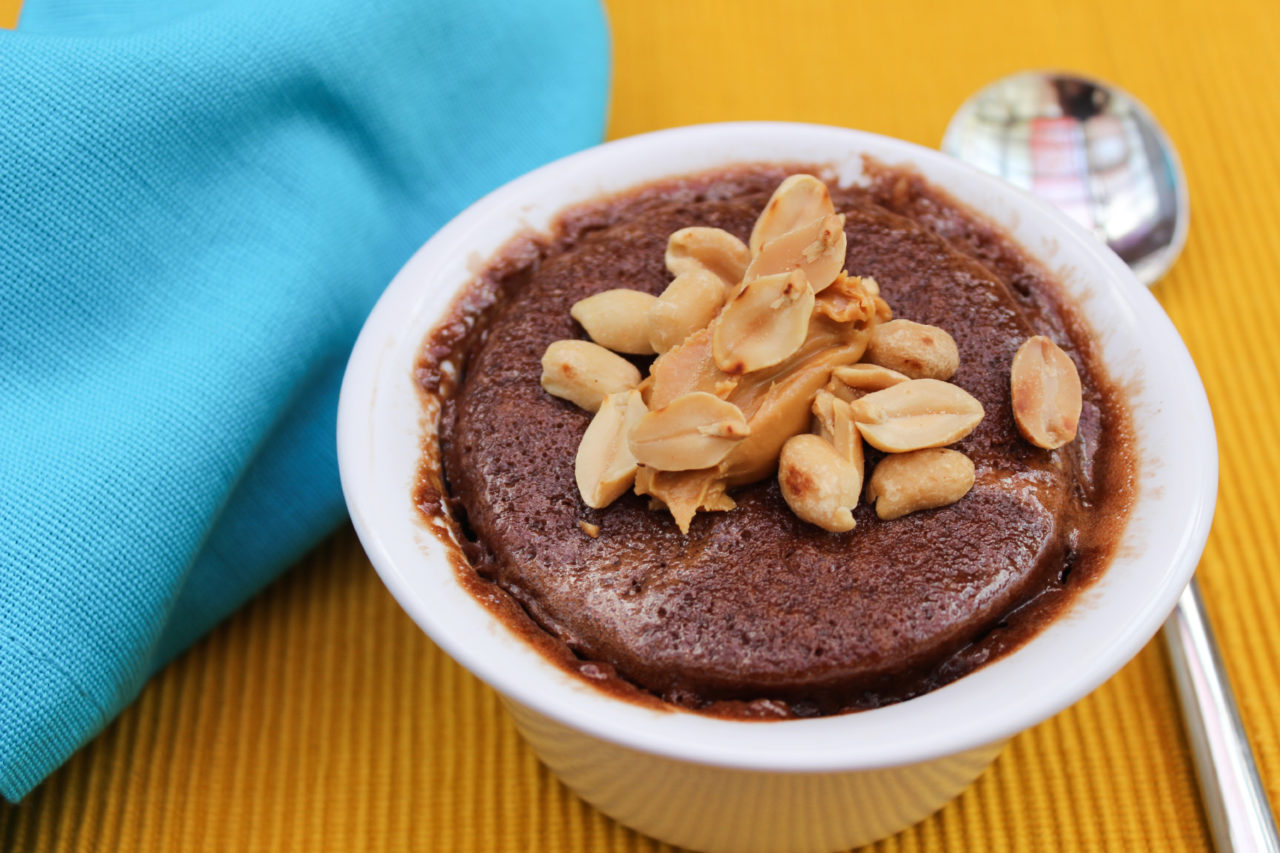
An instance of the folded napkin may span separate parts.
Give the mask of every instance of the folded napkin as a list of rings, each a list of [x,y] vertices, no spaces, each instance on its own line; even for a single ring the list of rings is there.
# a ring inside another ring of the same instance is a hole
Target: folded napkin
[[[17,32],[0,32],[0,794],[16,801],[109,721],[157,668],[255,592],[344,518],[335,457],[335,414],[340,375],[363,318],[398,268],[436,228],[476,197],[526,170],[600,140],[607,89],[608,49],[603,15],[594,0],[379,0],[221,0],[148,2],[27,0]]]

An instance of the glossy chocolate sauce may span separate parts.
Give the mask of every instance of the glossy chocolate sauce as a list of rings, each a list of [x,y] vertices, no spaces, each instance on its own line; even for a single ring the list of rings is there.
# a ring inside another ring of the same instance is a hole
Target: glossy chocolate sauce
[[[812,716],[869,708],[903,700],[943,685],[1016,648],[1058,613],[1107,566],[1135,491],[1129,417],[1120,392],[1105,377],[1087,330],[1050,276],[996,229],[911,173],[869,163],[867,186],[831,192],[837,211],[846,214],[848,272],[876,279],[895,316],[943,327],[959,345],[960,368],[952,381],[979,399],[987,414],[976,430],[954,446],[975,461],[974,489],[954,505],[883,522],[865,502],[855,510],[856,529],[836,535],[802,522],[788,510],[774,477],[731,491],[739,507],[728,513],[700,513],[684,536],[669,517],[630,492],[602,511],[590,509],[579,498],[573,471],[577,445],[592,416],[540,388],[541,355],[553,340],[585,337],[568,312],[574,301],[601,290],[623,287],[659,294],[671,280],[663,261],[668,234],[691,224],[723,228],[745,240],[774,187],[789,173],[814,170],[776,166],[744,167],[650,186],[565,213],[551,236],[518,239],[485,269],[426,343],[416,374],[428,400],[440,399],[439,447],[427,446],[415,501],[424,518],[459,542],[458,576],[478,596],[560,664],[630,699],[738,717]],[[1051,336],[1077,362],[1085,392],[1079,438],[1057,452],[1035,448],[1019,435],[1010,410],[1009,371],[1014,351],[1035,333]],[[599,525],[599,537],[585,535],[580,520]],[[881,455],[868,447],[867,476]]]

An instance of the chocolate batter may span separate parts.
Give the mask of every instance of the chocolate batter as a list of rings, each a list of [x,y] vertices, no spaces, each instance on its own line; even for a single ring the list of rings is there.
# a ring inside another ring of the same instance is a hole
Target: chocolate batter
[[[965,674],[1026,640],[1106,565],[1133,495],[1128,413],[1101,370],[1085,328],[1061,301],[1052,279],[999,232],[911,174],[868,163],[869,187],[831,192],[837,211],[846,214],[849,274],[875,277],[895,316],[943,327],[958,343],[961,366],[952,381],[975,396],[987,411],[980,426],[955,446],[974,461],[978,478],[971,492],[952,506],[882,522],[865,503],[856,509],[856,529],[837,535],[802,522],[789,511],[773,477],[732,491],[736,511],[699,514],[685,537],[669,517],[630,492],[602,511],[582,504],[573,478],[576,447],[592,416],[540,388],[541,356],[550,342],[585,336],[568,313],[575,300],[621,286],[659,295],[671,279],[662,262],[669,233],[690,225],[714,225],[745,239],[774,187],[795,168],[753,167],[668,182],[568,213],[550,239],[522,241],[492,264],[429,342],[417,373],[424,391],[444,396],[440,433],[446,502],[466,544],[468,582],[490,600],[497,586],[563,650],[560,658],[599,681],[623,681],[684,707],[737,716],[807,716],[874,707],[923,693]],[[1051,336],[1077,361],[1085,393],[1079,438],[1059,451],[1042,451],[1020,438],[1010,410],[1009,371],[1014,351],[1035,333]],[[417,501],[424,514],[438,513],[440,477],[428,453]],[[586,536],[578,521],[600,525],[599,538]],[[881,455],[868,447],[867,476]]]

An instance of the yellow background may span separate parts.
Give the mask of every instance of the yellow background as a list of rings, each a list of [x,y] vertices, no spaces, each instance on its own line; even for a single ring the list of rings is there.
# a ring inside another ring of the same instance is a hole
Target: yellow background
[[[1014,69],[1057,66],[1085,71],[1122,84],[1151,106],[1179,146],[1189,178],[1194,217],[1186,253],[1156,293],[1179,327],[1204,377],[1218,425],[1222,467],[1219,509],[1200,575],[1272,801],[1280,802],[1280,486],[1280,445],[1274,428],[1280,413],[1280,85],[1280,9],[1273,0],[1003,0],[996,2],[805,0],[610,0],[615,55],[610,138],[686,123],[733,119],[788,119],[853,126],[935,146],[952,111],[973,89]],[[655,850],[659,846],[622,828],[575,799],[536,763],[489,691],[451,662],[411,624],[380,585],[349,530],[344,530],[156,678],[120,719],[18,807],[0,807],[0,846],[7,850],[568,850]],[[932,819],[880,845],[882,850],[1207,849],[1208,836],[1162,648],[1152,645],[1096,694],[1016,739],[978,783]],[[17,17],[15,0],[0,0],[0,25]]]

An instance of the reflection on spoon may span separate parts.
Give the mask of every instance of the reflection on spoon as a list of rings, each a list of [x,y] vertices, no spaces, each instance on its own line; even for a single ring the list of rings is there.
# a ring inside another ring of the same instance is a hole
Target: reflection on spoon
[[[1132,267],[1139,280],[1150,287],[1167,271],[1183,248],[1190,220],[1185,178],[1176,152],[1150,113],[1127,93],[1083,77],[1028,72],[1005,77],[980,91],[963,104],[948,127],[941,150],[1049,201],[1099,237]]]

